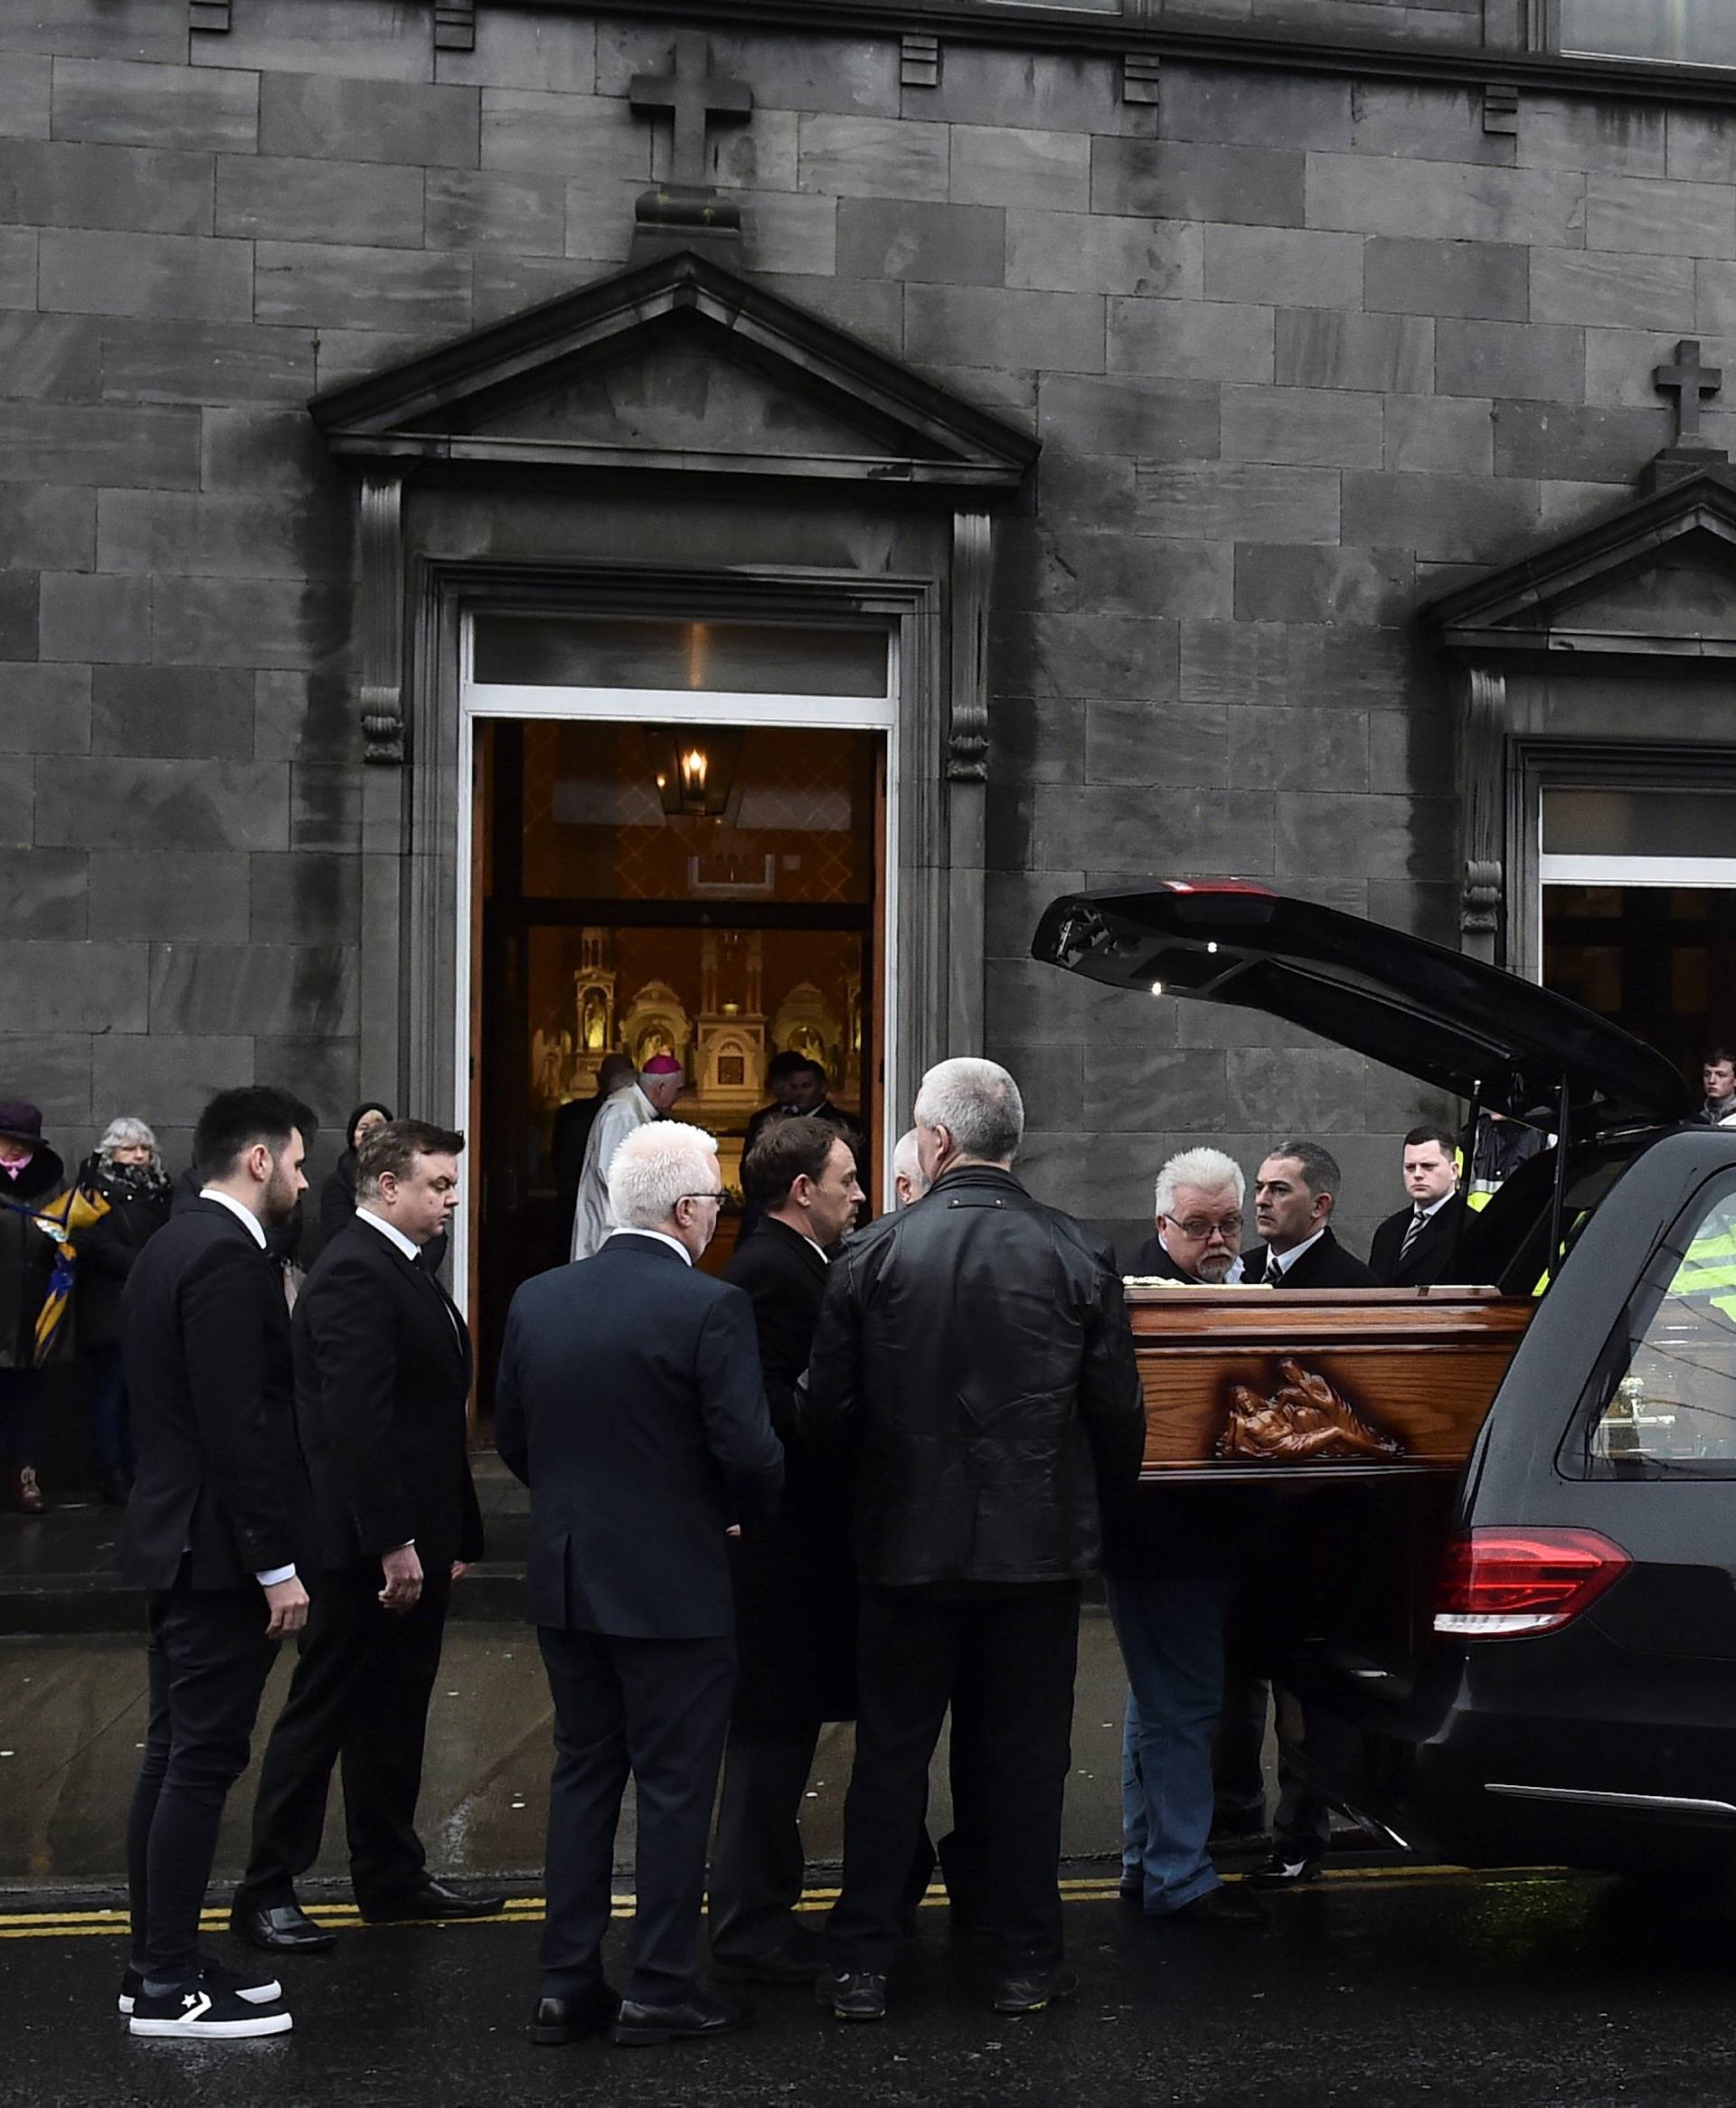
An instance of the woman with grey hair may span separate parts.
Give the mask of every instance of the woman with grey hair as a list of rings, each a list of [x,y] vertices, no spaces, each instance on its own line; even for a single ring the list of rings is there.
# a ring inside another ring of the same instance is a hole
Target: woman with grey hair
[[[75,1306],[80,1349],[90,1366],[92,1432],[101,1496],[109,1505],[125,1505],[131,1489],[132,1460],[126,1384],[122,1357],[121,1302],[127,1278],[146,1242],[170,1220],[172,1186],[161,1166],[155,1133],[142,1120],[123,1116],[110,1121],[95,1151],[80,1168],[80,1185],[92,1199],[108,1202],[106,1213],[76,1237],[78,1258]]]

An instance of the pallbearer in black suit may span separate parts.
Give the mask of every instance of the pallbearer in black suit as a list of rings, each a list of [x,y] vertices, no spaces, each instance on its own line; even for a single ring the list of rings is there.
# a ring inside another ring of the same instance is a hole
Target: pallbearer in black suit
[[[644,2045],[722,2032],[744,2017],[697,1984],[699,1927],[711,1811],[735,1681],[734,1617],[727,1537],[770,1518],[782,1481],[782,1452],[767,1412],[751,1304],[740,1290],[694,1270],[715,1228],[722,1188],[714,1140],[693,1127],[666,1120],[636,1129],[611,1157],[607,1202],[618,1228],[591,1258],[525,1282],[510,1308],[496,1392],[496,1443],[501,1458],[532,1489],[527,1593],[552,1694],[557,1757],[551,1790],[541,1987],[532,2038],[553,2045],[614,2026],[618,2042]],[[599,1950],[610,1920],[613,1843],[627,1777],[637,1788],[637,1906],[623,1999],[605,1981]]]
[[[278,1268],[267,1256],[266,1226],[288,1220],[305,1187],[303,1132],[312,1117],[285,1092],[255,1087],[221,1093],[202,1114],[193,1139],[201,1191],[141,1252],[123,1294],[124,1351],[137,1467],[122,1542],[126,1578],[148,1592],[149,1721],[127,1835],[133,1951],[119,1999],[134,2034],[216,2039],[283,2032],[292,2025],[277,1984],[241,1979],[200,1954],[198,1931],[227,1791],[245,1767],[260,1693],[282,1637],[304,1627],[310,1600],[299,1574],[311,1555],[307,1480],[295,1425],[288,1312]]]
[[[369,1130],[357,1150],[357,1211],[320,1253],[297,1300],[293,1324],[297,1421],[314,1488],[321,1568],[293,1682],[262,1761],[249,1865],[233,1905],[231,1929],[262,1949],[302,1952],[329,1947],[335,1939],[298,1908],[294,1883],[317,1858],[332,1772],[341,1759],[352,1881],[358,1907],[368,1921],[483,1916],[501,1908],[502,1896],[467,1897],[430,1877],[415,1826],[429,1699],[439,1666],[450,1587],[482,1552],[482,1528],[467,1457],[466,1409],[472,1366],[465,1322],[436,1278],[417,1262],[420,1249],[445,1232],[458,1203],[462,1135],[409,1120]]]
[[[771,1422],[786,1450],[785,1489],[776,1521],[738,1541],[733,1558],[739,1670],[712,1864],[709,1903],[712,1953],[720,1973],[757,1980],[812,1983],[823,1961],[818,1937],[799,1926],[793,1912],[802,1892],[806,1867],[798,1818],[823,1724],[854,1717],[857,1581],[850,1544],[849,1479],[837,1442],[804,1439],[797,1385],[805,1374],[825,1289],[829,1253],[849,1230],[863,1200],[853,1149],[835,1128],[797,1118],[770,1123],[743,1163],[745,1185],[762,1210],[759,1226],[737,1249],[724,1274],[752,1301]]]
[[[1340,1167],[1328,1150],[1311,1139],[1292,1139],[1276,1145],[1260,1165],[1255,1185],[1256,1223],[1268,1243],[1249,1259],[1248,1278],[1290,1291],[1366,1288],[1381,1286],[1373,1272],[1337,1243],[1328,1222],[1343,1181]],[[1331,1829],[1328,1806],[1285,1765],[1280,1765],[1278,1806],[1274,1820],[1274,1851],[1263,1868],[1249,1877],[1250,1886],[1278,1889],[1316,1878]],[[1275,1530],[1268,1544],[1264,1575],[1254,1574],[1242,1593],[1241,1647],[1269,1652],[1272,1612],[1287,1585],[1281,1536]],[[1315,1498],[1308,1513],[1314,1529],[1330,1529],[1330,1517],[1319,1502],[1348,1493],[1354,1504],[1357,1489],[1351,1486]],[[1281,1721],[1296,1702],[1286,1694],[1278,1693]]]
[[[1369,1264],[1380,1281],[1389,1287],[1428,1286],[1452,1278],[1467,1209],[1459,1192],[1456,1139],[1445,1130],[1430,1124],[1415,1127],[1403,1138],[1402,1175],[1409,1204],[1380,1224],[1372,1242]]]
[[[1338,1243],[1328,1223],[1343,1180],[1337,1161],[1317,1142],[1295,1139],[1277,1145],[1260,1164],[1254,1187],[1256,1225],[1267,1243],[1245,1256],[1245,1279],[1290,1290],[1341,1289],[1380,1286],[1373,1272]]]

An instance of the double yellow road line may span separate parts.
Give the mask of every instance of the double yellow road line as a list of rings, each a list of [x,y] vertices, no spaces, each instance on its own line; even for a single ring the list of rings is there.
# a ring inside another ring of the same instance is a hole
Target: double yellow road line
[[[0,1910],[0,1941],[125,1936],[129,1928],[127,1910],[113,1908],[40,1912]],[[1453,1881],[1524,1881],[1559,1877],[1560,1870],[1532,1867],[1477,1872],[1455,1866],[1401,1866],[1374,1867],[1345,1867],[1323,1870],[1320,1883],[1335,1890],[1382,1885]],[[514,1923],[540,1924],[545,1915],[542,1897],[529,1895],[508,1898],[500,1913],[485,1919],[439,1921],[456,1927]],[[1114,1900],[1119,1876],[1107,1875],[1061,1879],[1060,1887],[1063,1902],[1071,1904]],[[335,1930],[358,1927],[364,1923],[354,1904],[314,1904],[305,1907],[320,1925]],[[808,1887],[797,1908],[807,1914],[829,1911],[839,1892],[834,1887]],[[228,1927],[229,1911],[219,1905],[202,1912],[201,1931],[219,1933]],[[612,1896],[612,1915],[619,1920],[632,1917],[635,1905],[631,1894]],[[944,1907],[948,1900],[943,1887],[934,1885],[923,1897],[923,1907]],[[1318,1893],[1312,1885],[1288,1894]]]

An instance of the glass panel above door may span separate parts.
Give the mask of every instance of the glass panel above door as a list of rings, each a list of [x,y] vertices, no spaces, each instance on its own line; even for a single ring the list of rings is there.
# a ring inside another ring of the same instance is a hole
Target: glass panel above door
[[[879,626],[830,627],[630,618],[624,619],[479,613],[474,623],[474,675],[478,683],[542,687],[882,698],[889,695],[889,636]]]
[[[1684,858],[1736,858],[1736,792],[1608,789],[1550,789],[1543,790],[1542,846],[1544,855]]]
[[[1561,0],[1561,49],[1565,53],[1663,61],[1703,65],[1736,65],[1736,10],[1730,0]]]

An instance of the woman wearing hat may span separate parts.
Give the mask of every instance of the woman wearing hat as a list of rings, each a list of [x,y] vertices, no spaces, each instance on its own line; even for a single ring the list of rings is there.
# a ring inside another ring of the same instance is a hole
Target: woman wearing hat
[[[108,1204],[103,1213],[77,1236],[78,1281],[75,1307],[80,1348],[90,1363],[92,1429],[102,1498],[110,1505],[125,1505],[130,1487],[132,1464],[126,1380],[122,1360],[121,1302],[127,1279],[144,1244],[170,1220],[172,1186],[160,1164],[156,1135],[144,1120],[122,1116],[110,1122],[94,1154],[80,1166],[79,1182],[81,1191]]]
[[[27,1515],[42,1515],[46,1506],[36,1475],[41,1449],[42,1375],[36,1366],[36,1326],[53,1273],[59,1243],[42,1225],[42,1212],[65,1186],[62,1160],[43,1140],[40,1109],[24,1101],[0,1100],[0,1468],[5,1498],[14,1508]]]

